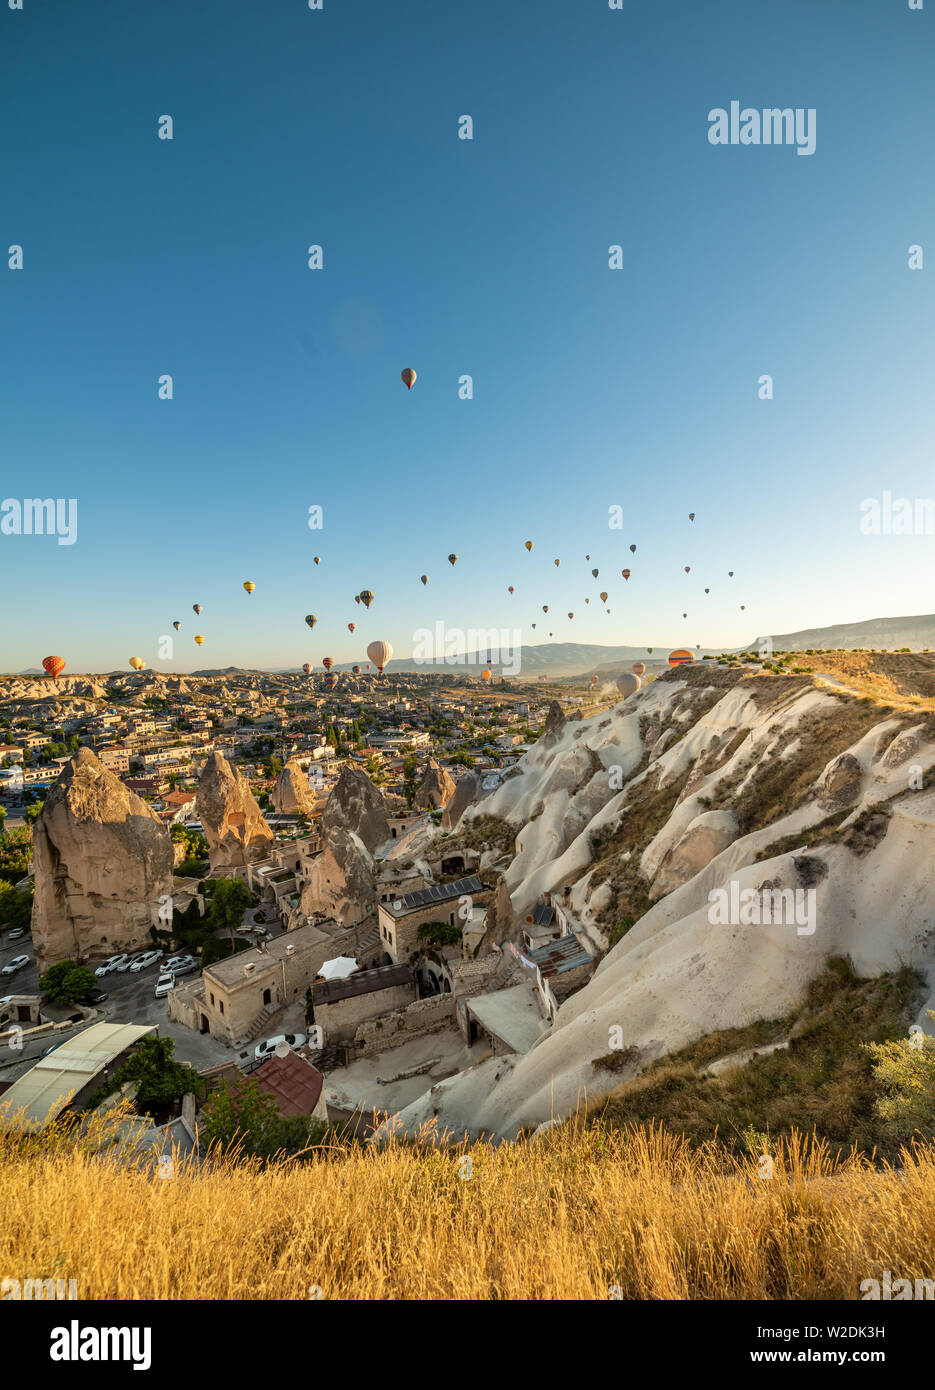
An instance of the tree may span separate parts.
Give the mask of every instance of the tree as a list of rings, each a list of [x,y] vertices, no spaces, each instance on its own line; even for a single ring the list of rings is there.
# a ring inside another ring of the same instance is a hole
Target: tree
[[[460,943],[462,939],[462,927],[439,921],[434,921],[425,924],[418,930],[418,939],[426,942],[431,946],[439,947],[447,945],[455,945]]]
[[[96,976],[92,971],[72,960],[65,960],[54,964],[39,980],[40,987],[53,1002],[66,1004],[74,1002],[97,987],[98,981]]]
[[[44,801],[35,801],[24,809],[24,816],[27,826],[32,826],[40,815],[44,806]]]
[[[117,1091],[128,1082],[137,1082],[135,1102],[138,1111],[145,1113],[152,1109],[163,1109],[189,1092],[197,1092],[202,1083],[193,1069],[182,1067],[174,1058],[174,1042],[171,1038],[149,1037],[142,1039],[133,1055],[112,1074],[107,1084],[89,1100],[87,1109],[93,1109],[108,1095]]]
[[[413,752],[405,758],[403,765],[404,792],[408,806],[412,807],[418,785],[416,774],[417,766],[417,758]]]
[[[928,1141],[935,1135],[935,1038],[925,1035],[919,1030],[909,1038],[863,1045],[872,1058],[875,1079],[884,1093],[876,1102],[875,1110],[891,1138],[897,1142],[907,1142],[918,1132]],[[927,1015],[935,1021],[935,1012],[929,1010]]]
[[[282,1115],[273,1096],[261,1090],[257,1082],[252,1080],[241,1080],[232,1087],[226,1080],[204,1107],[201,1116],[200,1136],[207,1146],[216,1144],[225,1149],[237,1148],[243,1156],[269,1159],[278,1154],[295,1154],[321,1140],[327,1130],[327,1125],[304,1116],[288,1117]]]
[[[74,754],[79,750],[79,739],[76,733],[72,733],[68,741],[68,747],[70,752]]]
[[[0,838],[2,838],[4,831],[5,823],[7,816],[7,811],[5,807],[0,807]]]
[[[23,891],[15,888],[11,882],[0,878],[0,925],[10,929],[17,928],[28,928],[30,924],[33,895],[31,891]]]
[[[207,919],[213,934],[221,930],[228,930],[232,950],[235,949],[234,932],[242,923],[245,910],[251,905],[252,895],[243,880],[235,878],[216,879],[207,914]]]

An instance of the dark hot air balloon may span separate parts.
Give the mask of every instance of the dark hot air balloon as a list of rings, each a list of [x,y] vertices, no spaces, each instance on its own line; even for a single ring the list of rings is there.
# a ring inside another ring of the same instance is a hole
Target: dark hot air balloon
[[[305,618],[305,622],[311,630],[317,623],[318,619],[316,615],[312,614],[308,614]]]
[[[365,590],[360,592],[360,600],[368,610],[372,604],[375,596],[372,590]]]

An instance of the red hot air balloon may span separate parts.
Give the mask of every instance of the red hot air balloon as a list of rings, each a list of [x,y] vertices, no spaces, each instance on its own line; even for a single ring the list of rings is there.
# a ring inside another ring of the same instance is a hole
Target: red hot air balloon
[[[322,662],[322,664],[326,671],[330,671],[334,664],[333,659],[329,657],[325,657]]]
[[[348,623],[347,626],[349,630],[352,634],[355,630],[356,625],[353,623]]]
[[[629,569],[625,569],[621,571],[622,577],[628,581],[631,575],[632,571]]]
[[[52,679],[55,681],[64,669],[66,664],[65,659],[59,656],[52,655],[44,658],[41,663],[43,668]]]
[[[512,595],[514,592],[514,586],[508,586],[508,592]]]

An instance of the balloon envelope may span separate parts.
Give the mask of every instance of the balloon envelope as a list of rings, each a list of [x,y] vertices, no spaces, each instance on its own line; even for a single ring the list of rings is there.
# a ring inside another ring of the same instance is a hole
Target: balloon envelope
[[[311,630],[317,623],[318,619],[316,615],[312,614],[308,614],[305,618],[305,622]]]
[[[525,547],[529,552],[533,549],[534,544],[531,540],[525,541]]]
[[[197,603],[193,605],[193,610],[196,614],[200,615],[203,610],[203,606]]]
[[[623,578],[628,581],[631,575],[632,571],[628,568],[621,571]]]
[[[53,655],[44,658],[41,664],[45,671],[51,676],[53,680],[57,678],[65,668],[66,662],[62,657]]]
[[[256,586],[253,581],[246,581],[242,584],[244,589],[248,594],[252,594],[254,591]]]
[[[369,590],[365,590],[360,592],[360,600],[368,610],[375,598],[373,591]]]
[[[312,667],[310,663],[306,662],[307,663],[303,663],[302,669],[303,673],[307,676],[311,673]]]
[[[371,661],[381,673],[392,657],[393,650],[389,642],[378,640],[370,643],[367,648],[367,654]]]
[[[417,374],[415,370],[411,368],[404,368],[401,373],[401,379],[410,391],[417,378]]]
[[[631,672],[625,672],[618,676],[616,683],[617,690],[624,699],[639,690],[641,686],[641,681],[639,676]]]
[[[182,624],[178,621],[173,621],[172,625],[176,630],[180,630]]]
[[[481,678],[484,683],[489,683],[492,677],[492,672],[488,669],[484,669],[481,673]]]
[[[645,664],[641,662],[635,662],[631,668],[632,672],[638,676],[642,677],[646,670]]]
[[[129,665],[135,670],[139,671],[143,669],[146,664],[144,659],[137,656],[129,658]]]
[[[205,639],[202,635],[196,635],[194,638],[195,643],[199,646],[203,644]]]
[[[693,662],[695,659],[695,653],[688,648],[674,650],[669,654],[668,663],[671,668],[675,668],[682,664]]]
[[[449,562],[452,566],[458,561],[458,556],[455,552],[448,555]]]
[[[421,581],[423,585],[427,585],[429,577],[427,574],[421,575]]]
[[[333,659],[329,657],[325,657],[322,662],[322,666],[323,665],[326,671],[330,671],[334,664]]]

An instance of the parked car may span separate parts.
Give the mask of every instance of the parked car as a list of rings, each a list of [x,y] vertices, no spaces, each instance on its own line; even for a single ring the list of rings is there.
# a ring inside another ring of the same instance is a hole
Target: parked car
[[[165,968],[168,971],[177,976],[192,972],[198,969],[197,963],[192,957],[185,960],[181,960],[166,963]]]
[[[86,1006],[94,1006],[105,1002],[109,997],[108,993],[100,990],[93,990],[80,998],[79,1002]]]
[[[150,954],[151,948],[144,949],[127,955],[116,967],[118,973],[126,973],[133,968],[137,961],[146,955]]]
[[[295,1051],[306,1043],[308,1037],[303,1033],[293,1034],[276,1035],[257,1045],[254,1056],[256,1060],[263,1060],[273,1055],[278,1044],[285,1041]]]
[[[137,973],[147,968],[163,957],[164,953],[162,950],[151,950],[142,954],[129,965],[129,973]]]
[[[186,966],[195,966],[196,962],[195,957],[190,954],[171,956],[164,964],[165,970],[175,970],[179,967]]]
[[[26,927],[16,927],[11,930],[8,935],[8,939],[11,941],[19,939],[26,935],[27,929]]]
[[[154,991],[155,998],[160,998],[165,996],[174,988],[175,982],[175,976],[167,972],[160,974],[157,980]]]
[[[30,960],[29,955],[24,954],[13,957],[0,971],[0,974],[7,976],[14,974],[29,964]]]
[[[102,977],[117,970],[121,963],[128,961],[129,958],[126,952],[111,957],[101,965],[95,969],[95,973],[98,977]]]

